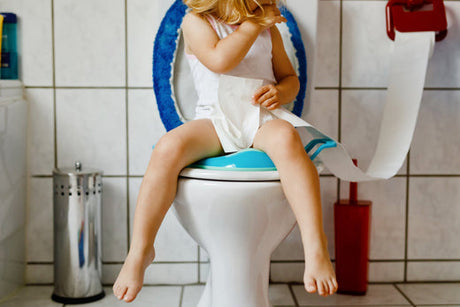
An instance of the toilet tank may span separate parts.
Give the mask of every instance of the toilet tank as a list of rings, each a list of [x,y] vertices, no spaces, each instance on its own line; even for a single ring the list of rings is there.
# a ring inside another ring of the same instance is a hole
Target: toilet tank
[[[23,87],[21,82],[17,80],[0,80],[0,300],[20,286],[24,284],[25,254],[25,217],[27,188],[26,158],[27,112],[27,104],[23,97]]]

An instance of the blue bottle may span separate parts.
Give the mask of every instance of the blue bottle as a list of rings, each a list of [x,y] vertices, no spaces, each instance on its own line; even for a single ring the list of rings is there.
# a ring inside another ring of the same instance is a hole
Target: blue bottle
[[[1,51],[1,60],[0,79],[18,79],[18,63],[17,40],[17,18],[15,14],[11,13],[0,13],[4,17],[3,24]]]

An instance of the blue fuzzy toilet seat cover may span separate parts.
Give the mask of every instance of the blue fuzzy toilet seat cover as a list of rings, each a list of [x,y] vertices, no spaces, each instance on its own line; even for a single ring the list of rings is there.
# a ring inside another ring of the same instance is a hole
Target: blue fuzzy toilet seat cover
[[[178,63],[184,50],[181,50],[181,24],[188,8],[181,0],[176,0],[168,10],[161,23],[154,42],[153,61],[153,87],[161,119],[167,131],[171,130],[183,124],[186,120],[179,103],[179,90],[175,90],[175,83],[181,81],[185,86],[188,93],[193,86],[193,81],[191,77],[184,79],[182,71],[186,71],[187,67]],[[293,16],[286,7],[280,7],[282,14],[288,22],[279,26],[287,52],[293,65],[297,72],[300,83],[300,89],[295,101],[289,106],[292,112],[300,117],[302,113],[306,92],[307,78],[307,64],[304,47],[298,26]],[[253,149],[247,149],[232,155],[205,159],[195,163],[190,167],[207,169],[224,170],[272,171],[276,169],[266,154],[261,151]]]

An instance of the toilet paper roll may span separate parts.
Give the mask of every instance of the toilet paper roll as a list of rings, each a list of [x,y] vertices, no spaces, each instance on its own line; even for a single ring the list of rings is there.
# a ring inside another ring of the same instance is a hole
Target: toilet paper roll
[[[385,106],[380,128],[379,137],[373,158],[367,171],[363,171],[353,163],[351,158],[344,146],[332,138],[323,133],[312,125],[283,108],[279,108],[270,112],[276,117],[288,121],[297,127],[305,127],[314,138],[331,139],[337,143],[336,148],[329,148],[320,152],[319,157],[324,164],[333,174],[341,179],[349,181],[366,181],[390,178],[396,174],[402,165],[410,147],[414,132],[423,91],[428,63],[433,51],[435,40],[435,32],[419,32],[405,33],[397,32],[394,44],[394,49],[391,60],[390,76]],[[242,89],[253,84],[246,79],[226,76],[220,78],[225,78],[226,88],[233,90]],[[245,92],[255,92],[256,88],[249,90],[245,88]],[[246,99],[250,102],[250,96]]]

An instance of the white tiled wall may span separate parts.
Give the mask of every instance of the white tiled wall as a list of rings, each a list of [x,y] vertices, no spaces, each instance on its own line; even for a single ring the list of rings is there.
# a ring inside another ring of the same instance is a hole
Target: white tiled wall
[[[30,106],[29,197],[27,221],[27,282],[32,283],[51,283],[53,279],[51,172],[54,166],[70,166],[78,158],[86,166],[104,169],[103,236],[103,280],[107,285],[114,281],[126,254],[138,189],[153,145],[165,131],[160,121],[152,90],[151,73],[153,39],[160,21],[172,0],[0,0],[0,10],[17,12],[20,19],[21,72]],[[450,25],[447,40],[437,44],[429,69],[424,97],[410,155],[397,177],[387,181],[360,184],[359,198],[373,200],[370,262],[370,280],[376,282],[439,280],[460,280],[460,202],[460,145],[458,133],[460,128],[460,1],[446,0]],[[319,10],[320,19],[315,91],[305,109],[307,119],[334,137],[340,138],[363,167],[368,166],[378,131],[378,125],[385,97],[391,42],[386,36],[384,21],[385,0],[321,0]],[[182,229],[169,212],[158,237],[156,262],[146,272],[146,284],[187,284],[205,281],[208,268],[206,256]],[[274,253],[271,277],[272,281],[301,281],[304,263],[299,233],[296,229]],[[325,226],[332,258],[334,253],[333,203],[339,198],[348,198],[348,184],[325,174],[321,179]],[[302,27],[308,25],[304,12],[293,12]]]

